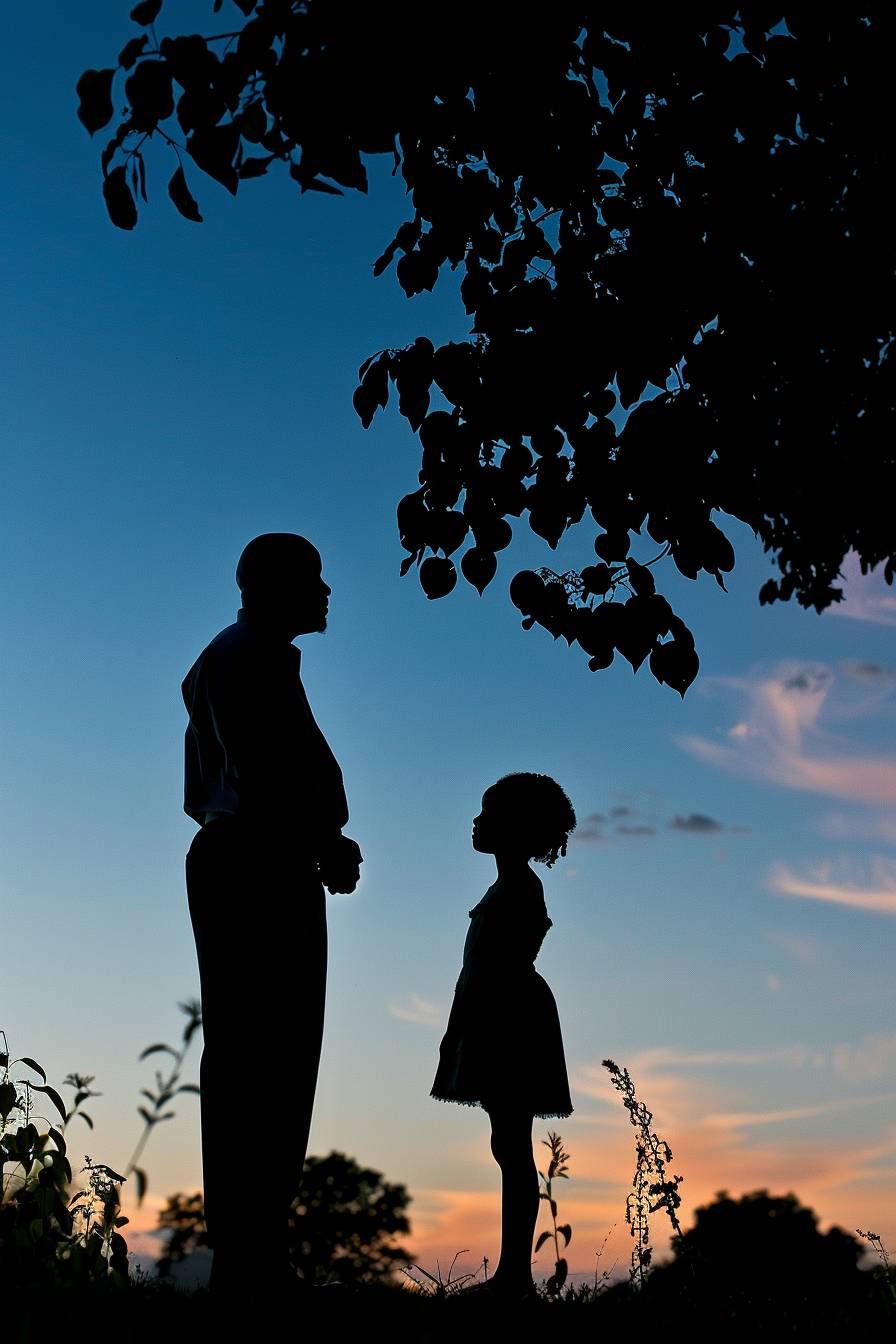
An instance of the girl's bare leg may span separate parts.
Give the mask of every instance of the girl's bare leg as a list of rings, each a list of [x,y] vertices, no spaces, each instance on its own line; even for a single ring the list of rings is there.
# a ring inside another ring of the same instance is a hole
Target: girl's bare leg
[[[539,1208],[538,1178],[532,1150],[532,1115],[509,1106],[497,1104],[487,1107],[492,1126],[491,1149],[502,1175],[501,1253],[494,1279],[495,1284],[504,1288],[524,1290],[532,1285],[531,1265],[534,1234]]]

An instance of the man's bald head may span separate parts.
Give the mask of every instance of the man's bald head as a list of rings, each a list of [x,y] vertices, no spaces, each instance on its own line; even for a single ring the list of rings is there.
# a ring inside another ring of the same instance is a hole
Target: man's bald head
[[[240,556],[236,571],[236,581],[241,593],[244,608],[290,629],[292,639],[296,634],[325,629],[328,597],[331,591],[322,578],[322,561],[318,550],[304,537],[290,533],[271,533],[258,536],[249,542]]]
[[[304,570],[319,574],[321,569],[321,557],[316,548],[305,538],[293,533],[268,533],[256,537],[247,544],[240,556],[236,571],[236,581],[240,590],[276,587],[282,584],[284,575],[293,575]]]

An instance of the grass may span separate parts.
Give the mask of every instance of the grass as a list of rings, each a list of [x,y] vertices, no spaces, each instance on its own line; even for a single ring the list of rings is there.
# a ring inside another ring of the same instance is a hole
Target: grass
[[[3,1331],[4,1344],[46,1344],[89,1329],[90,1337],[128,1344],[181,1344],[208,1339],[239,1338],[251,1331],[259,1339],[270,1338],[264,1322],[285,1316],[295,1322],[296,1334],[318,1328],[330,1340],[383,1338],[401,1344],[432,1344],[462,1339],[465,1344],[494,1339],[497,1331],[523,1343],[542,1339],[546,1330],[560,1332],[566,1340],[593,1340],[598,1332],[681,1329],[689,1334],[722,1331],[727,1338],[735,1327],[769,1331],[772,1338],[846,1334],[892,1331],[892,1315],[868,1273],[868,1292],[862,1301],[848,1305],[819,1301],[813,1304],[755,1301],[751,1310],[720,1304],[702,1309],[692,1299],[676,1301],[652,1292],[650,1280],[642,1291],[625,1282],[595,1294],[587,1285],[516,1308],[489,1303],[472,1295],[419,1293],[399,1284],[324,1288],[274,1302],[238,1296],[221,1313],[205,1291],[185,1292],[159,1281],[137,1282],[124,1290],[78,1289],[42,1293],[29,1301],[21,1294],[7,1294]],[[280,1326],[276,1334],[287,1339],[289,1331]]]

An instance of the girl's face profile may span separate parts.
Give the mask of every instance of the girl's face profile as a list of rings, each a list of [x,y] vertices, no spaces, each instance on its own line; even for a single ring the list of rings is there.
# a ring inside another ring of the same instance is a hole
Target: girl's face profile
[[[473,819],[472,828],[472,844],[474,849],[483,853],[494,853],[493,836],[494,826],[492,813],[489,812],[488,805],[489,794],[487,790],[481,801],[481,809],[478,815]]]
[[[506,849],[508,841],[507,828],[508,820],[496,803],[493,790],[489,789],[483,794],[480,813],[474,818],[472,828],[472,843],[475,850],[483,853],[494,854],[500,849]]]

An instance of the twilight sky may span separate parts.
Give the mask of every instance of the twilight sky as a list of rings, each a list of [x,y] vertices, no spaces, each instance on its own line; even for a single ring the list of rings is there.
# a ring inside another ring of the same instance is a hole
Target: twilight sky
[[[470,822],[484,788],[509,769],[548,771],[569,791],[581,822],[567,859],[542,875],[554,925],[538,962],[560,1005],[576,1114],[558,1124],[573,1158],[560,1209],[573,1226],[572,1269],[586,1271],[615,1223],[603,1264],[629,1256],[623,1206],[633,1166],[632,1130],[600,1060],[627,1065],[684,1177],[684,1220],[719,1189],[794,1191],[829,1224],[873,1229],[896,1246],[892,1191],[896,1160],[896,994],[892,974],[896,900],[896,592],[850,568],[845,605],[821,617],[791,604],[760,608],[755,594],[771,566],[747,528],[719,519],[739,553],[729,593],[664,572],[659,584],[695,631],[703,671],[684,701],[623,661],[598,675],[540,630],[523,633],[506,587],[517,568],[589,564],[592,535],[584,523],[552,554],[521,520],[483,599],[462,580],[448,600],[428,603],[412,574],[401,581],[394,503],[416,484],[417,440],[392,408],[365,434],[350,405],[357,367],[368,354],[425,333],[438,343],[468,330],[450,274],[433,295],[406,301],[391,272],[374,281],[370,265],[406,213],[401,182],[374,160],[369,198],[304,196],[283,176],[243,184],[238,201],[195,171],[190,182],[207,222],[184,222],[165,196],[170,152],[148,156],[150,202],[132,235],[112,228],[100,199],[99,152],[75,117],[74,83],[85,66],[107,66],[132,32],[126,0],[54,1],[7,14],[6,208],[1,217],[6,450],[0,544],[3,573],[0,756],[1,1020],[13,1053],[37,1057],[56,1086],[69,1070],[96,1074],[95,1132],[72,1130],[71,1148],[116,1167],[126,1162],[141,1127],[135,1108],[154,1062],[135,1062],[144,1045],[180,1035],[179,1001],[199,992],[183,879],[183,855],[196,828],[182,813],[183,673],[239,605],[232,572],[243,544],[259,531],[300,531],[318,544],[333,593],[329,632],[301,640],[307,694],[343,768],[365,875],[355,896],[331,898],[328,1019],[311,1152],[345,1151],[412,1189],[413,1253],[427,1266],[467,1246],[471,1263],[497,1253],[498,1183],[482,1111],[435,1103],[428,1096],[471,908],[492,880],[491,860],[470,850]],[[187,1095],[146,1151],[151,1196],[134,1220],[132,1248],[153,1251],[149,1229],[166,1194],[200,1185],[198,1105]],[[286,1127],[274,1080],[255,1080],[252,1059],[233,1061],[249,1100],[239,1123]],[[176,28],[212,31],[206,0],[181,0]]]

